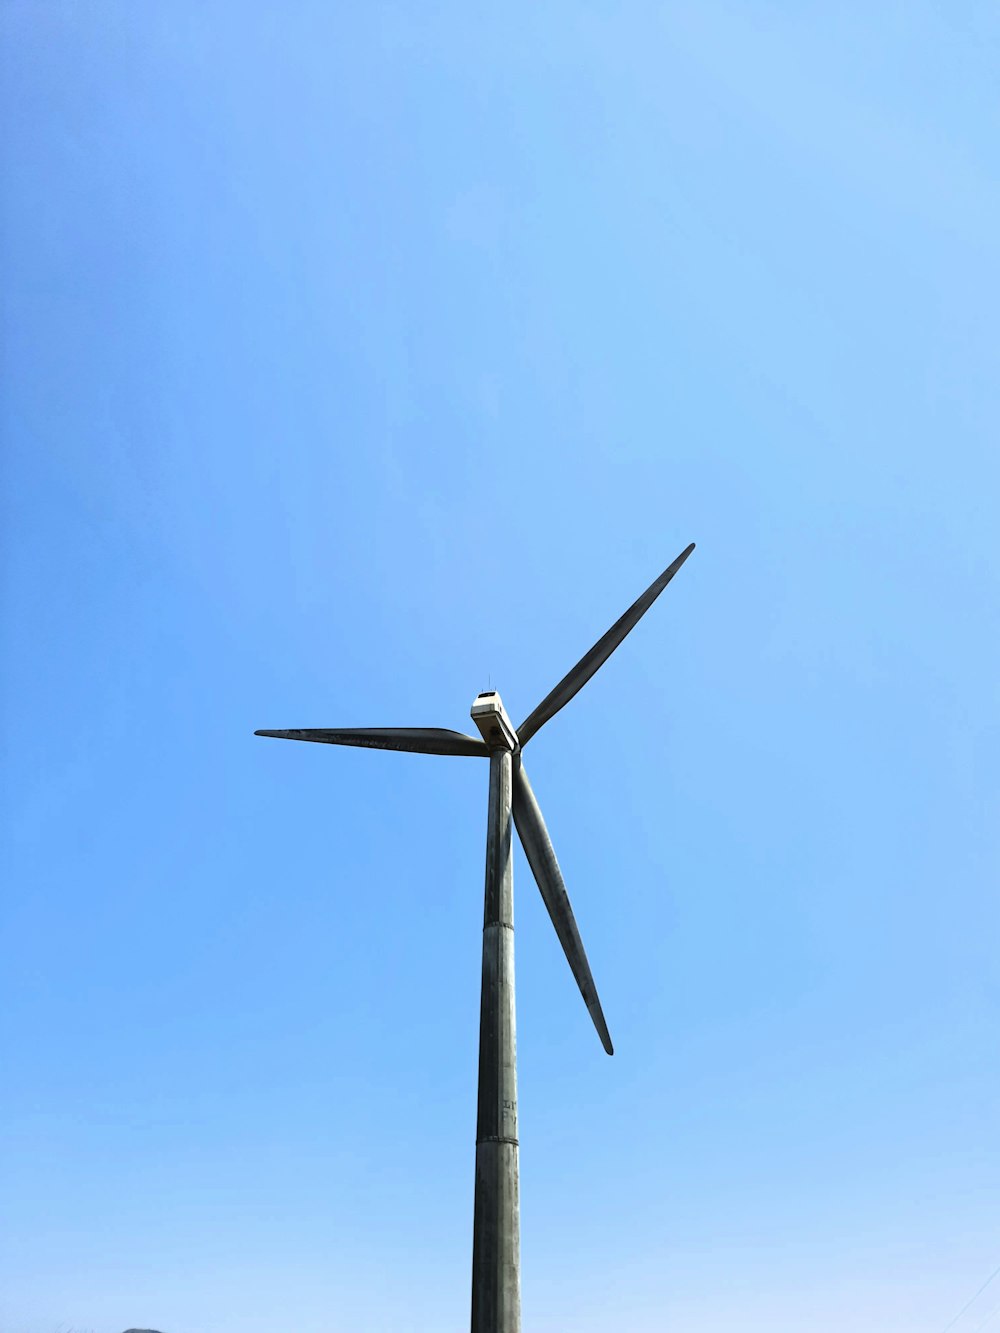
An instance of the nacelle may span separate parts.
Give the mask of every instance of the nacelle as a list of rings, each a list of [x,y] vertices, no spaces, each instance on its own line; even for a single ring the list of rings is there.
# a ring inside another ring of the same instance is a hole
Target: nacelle
[[[472,705],[471,716],[489,749],[494,750],[498,749],[514,751],[519,748],[517,733],[506,712],[499,695],[496,691],[488,691],[479,694]]]

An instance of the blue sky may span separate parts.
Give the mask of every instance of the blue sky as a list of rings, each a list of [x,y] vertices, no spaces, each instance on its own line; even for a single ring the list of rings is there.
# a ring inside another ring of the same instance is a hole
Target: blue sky
[[[616,1045],[603,1055],[522,858],[516,866],[524,1329],[702,1333],[939,1333],[1000,1260],[998,1120],[998,453],[999,19],[987,4],[354,5],[7,1],[2,10],[4,932],[2,1150],[6,1224],[0,1303],[2,1333],[151,1326],[172,1333],[423,1333],[467,1326],[486,773],[477,763],[255,740],[255,727],[421,724],[467,729],[471,697],[491,681],[519,721],[680,549],[699,549],[620,652],[531,745],[530,773],[557,848]],[[972,1333],[1000,1302],[994,1283],[953,1328]]]

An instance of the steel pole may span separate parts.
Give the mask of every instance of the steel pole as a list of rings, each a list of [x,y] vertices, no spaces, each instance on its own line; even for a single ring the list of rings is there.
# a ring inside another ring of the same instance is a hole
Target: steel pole
[[[474,1218],[471,1333],[520,1333],[519,1182],[517,1115],[512,853],[512,755],[509,749],[491,749],[484,917]]]

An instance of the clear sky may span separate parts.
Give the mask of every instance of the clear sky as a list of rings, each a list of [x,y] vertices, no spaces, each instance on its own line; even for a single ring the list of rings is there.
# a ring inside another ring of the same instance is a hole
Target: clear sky
[[[468,729],[472,696],[492,682],[518,722],[689,540],[699,549],[624,647],[531,745],[530,772],[561,860],[617,1051],[604,1056],[522,858],[516,865],[524,1328],[539,1333],[939,1333],[1000,1260],[998,849],[1000,22],[993,4],[343,4],[241,0],[5,0],[2,22],[4,769],[1,1333],[158,1328],[170,1333],[434,1333],[468,1326],[486,767],[480,763],[256,740],[256,727],[421,724]],[[953,1328],[972,1333],[1000,1302],[998,1279]]]

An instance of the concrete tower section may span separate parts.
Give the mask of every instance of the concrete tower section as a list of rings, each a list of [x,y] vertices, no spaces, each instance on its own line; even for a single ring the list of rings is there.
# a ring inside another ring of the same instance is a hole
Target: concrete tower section
[[[512,851],[512,766],[518,738],[497,693],[478,695],[471,714],[490,752],[490,769],[483,944],[475,1187],[471,1333],[520,1333],[519,1182],[517,1110]]]

